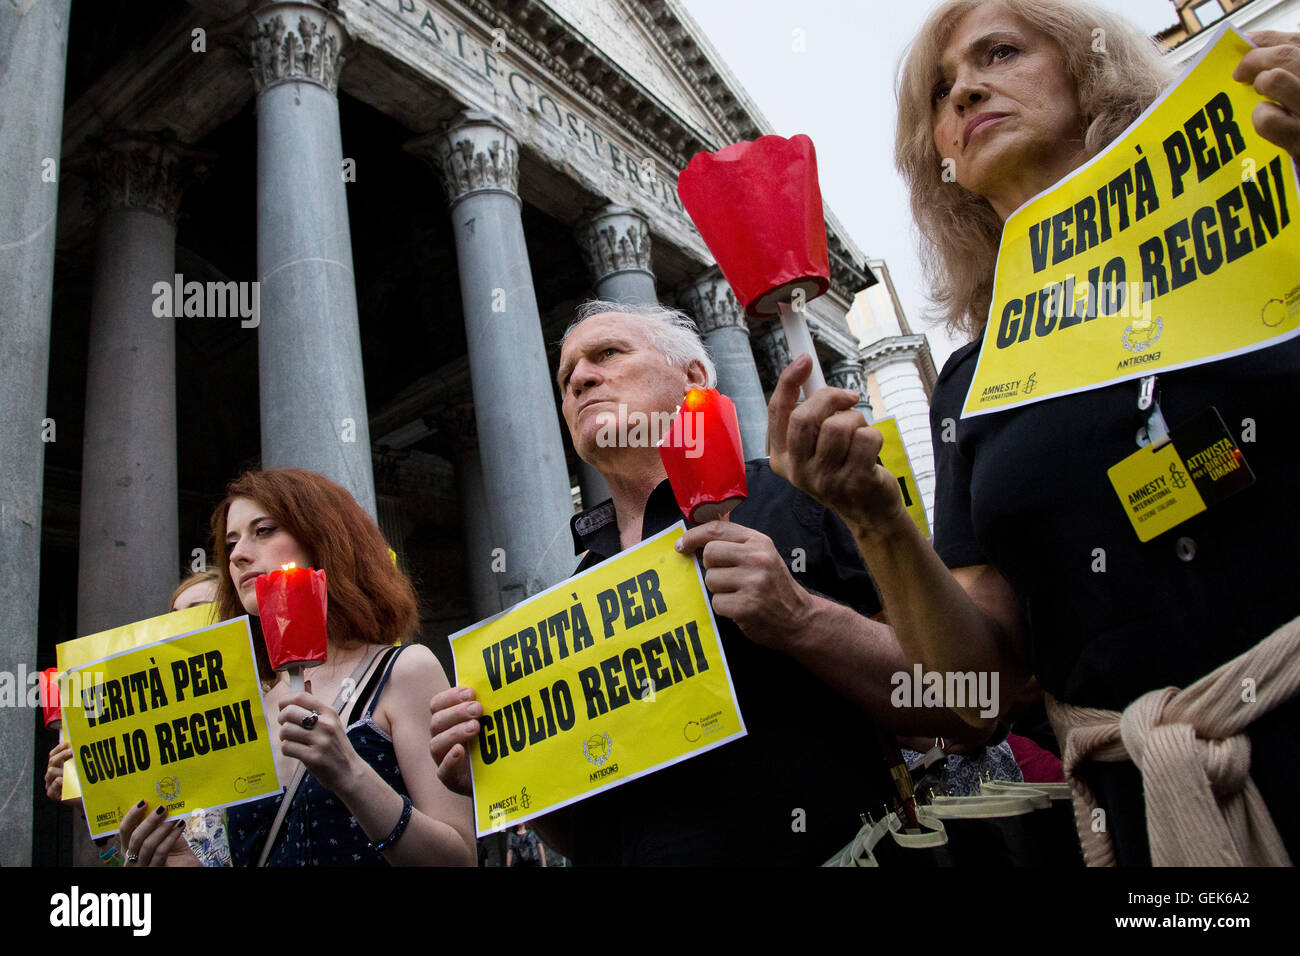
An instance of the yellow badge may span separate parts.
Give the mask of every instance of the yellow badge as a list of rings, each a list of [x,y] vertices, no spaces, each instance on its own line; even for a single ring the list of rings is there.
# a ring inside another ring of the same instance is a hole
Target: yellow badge
[[[1147,446],[1108,469],[1108,475],[1140,540],[1144,543],[1207,509],[1206,504],[1198,491],[1173,443],[1169,442],[1157,449]]]

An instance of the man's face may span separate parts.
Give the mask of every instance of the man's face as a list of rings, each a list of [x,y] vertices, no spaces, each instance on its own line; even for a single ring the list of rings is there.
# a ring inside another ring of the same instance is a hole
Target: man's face
[[[557,378],[563,396],[562,411],[576,449],[583,460],[597,467],[625,449],[609,439],[617,435],[620,416],[626,421],[660,413],[673,413],[691,385],[703,386],[704,374],[697,364],[685,370],[671,366],[650,342],[645,330],[646,319],[623,314],[602,313],[585,320],[571,333],[562,350]]]

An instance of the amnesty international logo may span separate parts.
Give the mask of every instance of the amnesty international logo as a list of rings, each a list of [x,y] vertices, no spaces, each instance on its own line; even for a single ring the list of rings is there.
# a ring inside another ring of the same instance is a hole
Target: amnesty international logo
[[[612,753],[612,740],[607,732],[590,736],[583,743],[583,752],[586,759],[595,766],[601,767],[608,761]]]
[[[1171,482],[1175,489],[1181,489],[1185,487],[1188,481],[1186,473],[1179,469],[1176,462],[1169,465]]]

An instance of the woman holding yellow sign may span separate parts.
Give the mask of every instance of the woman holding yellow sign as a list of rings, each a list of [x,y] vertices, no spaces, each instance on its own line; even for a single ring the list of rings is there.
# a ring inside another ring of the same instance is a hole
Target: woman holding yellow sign
[[[415,595],[408,579],[395,567],[379,529],[344,488],[314,473],[288,469],[248,473],[231,483],[212,520],[219,576],[217,600],[221,620],[259,612],[257,578],[288,567],[324,569],[328,582],[325,662],[312,669],[304,690],[293,691],[287,674],[273,674],[264,646],[257,647],[263,678],[276,681],[263,698],[268,714],[278,713],[279,733],[272,737],[280,779],[288,782],[286,793],[227,809],[231,856],[235,865],[301,866],[474,865],[470,802],[443,787],[429,753],[428,698],[449,687],[440,663],[420,644],[392,645],[410,638],[418,622]],[[164,835],[169,825],[142,802],[123,822],[123,841],[142,866],[170,851],[169,864],[190,862],[175,840]]]
[[[1031,394],[1046,372],[1032,367],[1004,382],[980,382],[976,364],[1035,331],[1077,343],[1065,362],[1090,360],[1067,325],[1114,331],[1114,346],[1151,361],[1160,332],[1174,342],[1180,315],[1160,296],[1195,265],[1206,275],[1256,248],[1295,249],[1293,156],[1300,154],[1300,37],[1257,33],[1189,112],[1146,151],[1126,149],[1105,159],[1129,170],[1069,207],[1060,205],[1066,182],[1107,167],[1095,159],[1148,109],[1196,89],[1183,85],[1160,100],[1173,78],[1153,44],[1133,26],[1087,3],[1058,0],[952,0],[929,17],[900,71],[896,159],[908,183],[940,309],[973,340],[947,361],[933,395],[931,417],[937,477],[933,550],[905,514],[894,478],[876,463],[880,439],[839,391],[826,388],[795,409],[808,362],[797,360],[783,374],[770,405],[772,468],[839,513],[852,529],[905,653],[931,671],[998,671],[1008,706],[1033,675],[1047,692],[1089,863],[1278,864],[1300,852],[1300,819],[1282,811],[1300,804],[1300,774],[1292,758],[1300,732],[1300,593],[1290,581],[1299,537],[1300,429],[1288,401],[1300,383],[1300,338],[1293,336],[1114,382],[1099,380],[1043,400]],[[1037,222],[1022,253],[1035,269],[1109,240],[1156,209],[1174,221],[1142,246],[1143,299],[1165,314],[1122,319],[1087,296],[1118,295],[1115,285],[1086,295],[1083,306],[995,307],[995,278],[1021,250],[1011,239],[1012,214],[1044,197],[1056,198],[1060,213]],[[962,413],[974,385],[1027,400],[988,412]],[[1243,296],[1217,302],[1224,323],[1258,323],[1260,304]],[[1200,177],[1218,200],[1169,199]],[[1285,304],[1264,309],[1264,327],[1296,321]],[[1227,44],[1246,45],[1229,35],[1206,49],[1205,64]],[[1276,281],[1295,285],[1294,267]]]

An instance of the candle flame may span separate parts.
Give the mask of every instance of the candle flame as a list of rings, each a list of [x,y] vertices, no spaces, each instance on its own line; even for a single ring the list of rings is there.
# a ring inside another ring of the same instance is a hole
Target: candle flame
[[[290,562],[281,566],[282,570],[286,571],[292,569],[296,569],[296,562]]]

